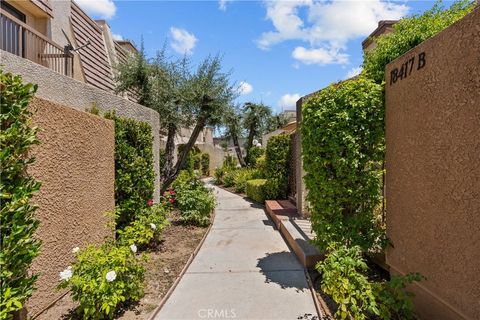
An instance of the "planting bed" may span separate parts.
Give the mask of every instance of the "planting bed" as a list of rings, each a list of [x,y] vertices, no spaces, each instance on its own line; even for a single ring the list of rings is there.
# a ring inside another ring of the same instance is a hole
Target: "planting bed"
[[[170,215],[171,225],[165,228],[162,235],[162,241],[157,245],[150,249],[150,252],[143,253],[149,258],[146,263],[145,288],[145,296],[136,304],[127,306],[114,318],[123,320],[136,319],[148,319],[174,282],[177,277],[200,242],[208,228],[192,226],[187,226],[180,223],[180,217],[178,212],[174,211]],[[81,319],[75,314],[76,303],[71,299],[70,295],[67,294],[54,305],[35,319],[43,320],[56,319]]]

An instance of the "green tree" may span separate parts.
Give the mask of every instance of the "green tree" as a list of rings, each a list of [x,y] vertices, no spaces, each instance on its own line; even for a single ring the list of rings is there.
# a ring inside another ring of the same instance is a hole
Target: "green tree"
[[[257,103],[246,102],[242,110],[244,114],[244,127],[247,132],[247,141],[245,147],[247,151],[247,157],[248,155],[248,150],[252,147],[254,138],[261,139],[263,134],[268,130],[268,125],[270,120],[272,116],[272,112],[270,108],[262,103],[256,104]]]
[[[165,47],[159,51],[154,59],[149,60],[145,55],[142,44],[142,49],[137,53],[133,55],[124,63],[117,66],[118,74],[116,78],[117,83],[116,92],[123,92],[131,90],[138,93],[138,103],[157,111],[161,115],[160,120],[161,127],[166,129],[167,139],[162,161],[163,165],[160,179],[163,181],[170,175],[173,168],[173,163],[175,148],[175,137],[179,129],[183,126],[188,127],[193,124],[194,117],[192,113],[191,75],[189,61],[185,58],[178,60],[172,60],[167,57],[165,53]]]
[[[207,126],[215,127],[221,124],[225,114],[229,110],[229,106],[236,96],[236,91],[234,87],[230,82],[230,73],[222,71],[222,59],[218,56],[213,57],[208,57],[201,62],[195,73],[189,81],[190,95],[189,100],[195,124],[191,135],[183,151],[180,155],[174,168],[170,174],[165,179],[161,187],[162,194],[176,178],[187,159],[188,154],[194,145],[201,131]]]
[[[240,114],[238,107],[232,105],[226,110],[223,121],[225,129],[224,138],[228,140],[232,139],[238,159],[241,166],[245,168],[246,164],[242,154],[239,142],[239,137],[242,133],[242,117]]]

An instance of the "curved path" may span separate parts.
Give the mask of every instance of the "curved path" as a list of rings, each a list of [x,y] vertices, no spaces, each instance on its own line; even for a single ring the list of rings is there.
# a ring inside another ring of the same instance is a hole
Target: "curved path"
[[[279,232],[274,229],[273,224],[266,215],[262,207],[254,204],[236,195],[214,186],[217,199],[216,216],[211,230],[201,248],[172,294],[154,319],[293,319],[318,319],[315,307],[303,268],[285,243]]]

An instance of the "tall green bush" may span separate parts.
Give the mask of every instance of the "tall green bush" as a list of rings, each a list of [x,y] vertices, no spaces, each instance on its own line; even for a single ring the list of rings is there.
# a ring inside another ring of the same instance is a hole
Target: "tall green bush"
[[[358,245],[366,251],[375,244],[382,233],[375,222],[373,211],[381,199],[381,181],[382,171],[381,162],[384,156],[384,122],[383,87],[361,76],[360,78],[332,85],[321,91],[306,102],[303,107],[302,136],[303,164],[306,173],[304,180],[309,191],[307,197],[312,215],[312,226],[317,235],[316,242],[323,251],[330,242],[337,242],[350,246]]]
[[[15,311],[22,309],[25,302],[32,294],[37,275],[28,273],[28,270],[34,258],[39,254],[40,246],[40,241],[34,238],[34,234],[39,224],[38,220],[33,217],[37,206],[30,203],[33,194],[39,190],[41,184],[28,174],[27,167],[34,162],[34,158],[29,153],[32,147],[40,142],[36,138],[38,129],[33,125],[32,118],[33,114],[29,104],[37,89],[37,85],[29,84],[24,84],[20,76],[15,76],[10,73],[5,73],[0,69],[0,128],[0,200],[1,204],[0,219],[0,319],[12,319]]]
[[[149,124],[130,119],[122,118],[117,116],[113,113],[107,113],[105,117],[115,121],[115,200],[117,208],[117,215],[116,219],[117,229],[121,229],[135,220],[135,214],[145,208],[148,201],[153,198],[155,174],[153,164],[153,152],[152,147],[153,137],[151,127]]]
[[[410,17],[402,19],[393,26],[393,32],[379,37],[375,39],[376,47],[373,51],[365,51],[363,67],[365,74],[379,84],[383,82],[385,77],[385,69],[386,65],[427,39],[437,34],[449,26],[462,18],[474,8],[474,1],[465,0],[461,0],[453,3],[449,9],[445,10],[440,1],[435,4],[433,8],[421,14],[414,15]]]
[[[288,187],[288,179],[290,152],[290,136],[286,134],[279,134],[281,135],[274,136],[269,139],[266,150],[265,175],[267,179],[265,186],[265,194],[268,199],[284,199],[287,197]]]
[[[251,167],[255,167],[258,158],[264,155],[265,151],[262,147],[254,146],[252,146],[248,151],[245,159],[247,166]]]

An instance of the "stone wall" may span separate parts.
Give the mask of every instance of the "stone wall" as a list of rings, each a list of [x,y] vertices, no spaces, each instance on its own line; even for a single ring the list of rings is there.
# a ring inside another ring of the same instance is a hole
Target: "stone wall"
[[[478,319],[480,313],[480,7],[436,36],[426,41],[388,65],[386,71],[386,158],[387,234],[392,244],[387,253],[387,262],[393,273],[419,272],[427,279],[411,287],[416,294],[415,303],[416,310],[422,319]],[[407,74],[400,76],[402,65]]]
[[[55,289],[59,282],[59,272],[65,269],[73,261],[72,248],[77,247],[83,248],[92,243],[100,243],[107,237],[113,237],[113,230],[106,226],[113,221],[104,214],[113,211],[115,205],[114,198],[114,180],[115,176],[114,159],[114,125],[113,121],[42,99],[34,98],[30,106],[36,111],[33,123],[41,129],[38,135],[41,144],[33,148],[32,152],[35,156],[37,161],[28,169],[35,179],[42,182],[41,190],[32,199],[39,207],[35,215],[41,222],[36,236],[42,241],[41,252],[30,269],[39,276],[33,296],[28,302],[27,307],[30,317],[46,307],[63,293]]]
[[[154,164],[154,168],[158,178],[155,181],[155,189],[154,200],[159,201],[159,146],[160,142],[159,131],[160,128],[159,115],[156,111],[135,103],[123,98],[96,88],[92,86],[62,75],[42,66],[30,61],[4,51],[0,51],[0,64],[4,70],[16,74],[20,74],[23,78],[25,82],[30,82],[38,84],[38,88],[37,97],[44,98],[75,109],[83,111],[95,104],[102,112],[113,110],[120,116],[134,119],[148,123],[151,125],[154,138],[153,146]]]

